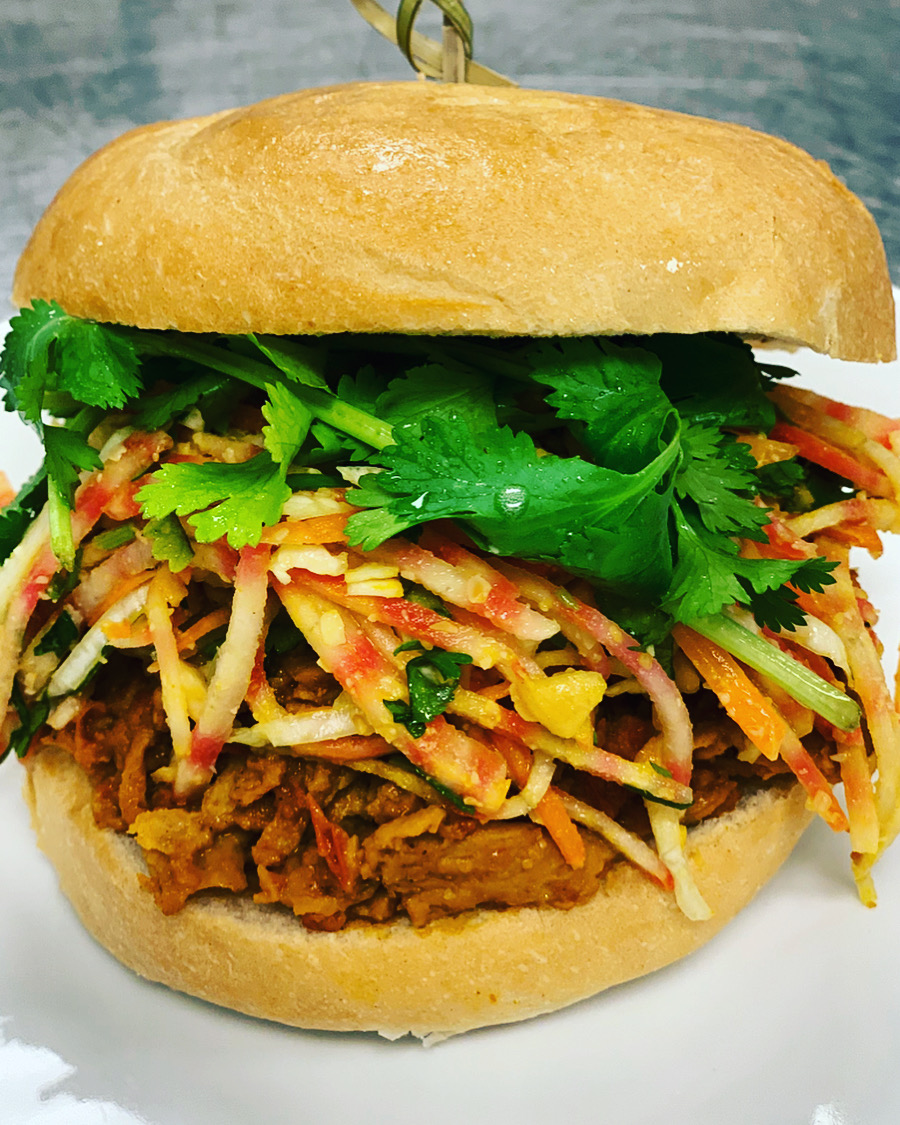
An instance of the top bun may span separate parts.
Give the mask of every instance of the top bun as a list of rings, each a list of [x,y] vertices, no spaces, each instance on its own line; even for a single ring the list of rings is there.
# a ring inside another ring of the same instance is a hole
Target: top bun
[[[349,85],[303,91],[213,116],[137,128],[93,155],[65,184],[37,226],[17,270],[13,296],[20,305],[37,298],[54,299],[73,315],[155,329],[286,334],[377,332],[555,335],[723,331],[805,345],[840,358],[877,362],[895,356],[891,284],[877,227],[863,205],[822,163],[781,140],[739,126],[598,98],[523,89],[407,82]]]

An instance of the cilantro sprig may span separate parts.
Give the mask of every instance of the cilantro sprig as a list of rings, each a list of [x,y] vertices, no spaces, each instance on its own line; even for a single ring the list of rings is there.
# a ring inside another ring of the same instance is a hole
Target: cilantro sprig
[[[729,431],[733,427],[769,428],[775,418],[764,387],[774,373],[758,367],[749,348],[732,337],[654,337],[644,340],[487,341],[392,337],[297,341],[273,337],[200,337],[100,325],[69,316],[56,304],[39,301],[15,318],[0,369],[8,404],[41,433],[47,451],[43,480],[0,523],[0,542],[26,522],[46,487],[53,545],[64,571],[75,566],[69,512],[79,473],[100,464],[87,438],[98,418],[111,409],[132,412],[139,426],[170,427],[190,412],[222,414],[249,394],[265,418],[259,453],[242,463],[168,463],[146,478],[138,494],[156,555],[185,566],[189,555],[178,518],[188,521],[198,542],[224,537],[235,547],[257,542],[264,526],[276,521],[302,469],[322,465],[329,481],[336,465],[359,459],[382,471],[364,475],[352,498],[364,509],[347,522],[351,542],[366,548],[434,519],[453,518],[487,551],[557,564],[589,578],[640,616],[688,621],[708,617],[735,602],[749,607],[763,625],[789,627],[799,619],[790,587],[819,589],[829,578],[826,562],[743,558],[736,540],[761,538],[767,517],[760,490],[772,487]]]
[[[4,389],[6,410],[15,410],[39,435],[45,444],[51,544],[62,565],[70,569],[74,560],[74,547],[68,515],[80,471],[99,467],[99,457],[85,439],[99,415],[85,407],[105,411],[119,409],[140,392],[139,361],[132,343],[96,323],[69,316],[56,302],[36,301],[13,318],[0,363],[0,387]],[[66,429],[45,424],[45,413],[74,416]]]

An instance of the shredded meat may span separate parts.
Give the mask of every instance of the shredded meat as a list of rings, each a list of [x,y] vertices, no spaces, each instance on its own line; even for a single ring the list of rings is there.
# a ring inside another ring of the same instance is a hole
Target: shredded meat
[[[99,677],[95,696],[77,722],[44,738],[68,750],[90,776],[94,790],[94,817],[100,826],[132,833],[144,852],[148,873],[143,880],[164,913],[177,913],[191,896],[203,891],[249,892],[260,903],[279,903],[291,909],[309,930],[336,930],[356,921],[386,921],[405,914],[415,926],[477,908],[540,906],[567,909],[591,899],[615,853],[602,839],[581,829],[587,860],[577,871],[568,865],[543,829],[530,822],[507,821],[484,824],[443,804],[430,804],[390,782],[326,761],[226,747],[216,778],[201,796],[179,804],[169,783],[153,776],[169,760],[170,746],[158,691],[108,670]],[[748,786],[784,771],[782,763],[741,761],[741,733],[706,699],[694,700],[696,741],[695,800],[684,821],[689,824],[733,809]],[[636,831],[649,834],[643,800],[621,787],[562,768],[556,782]],[[598,732],[604,747],[632,759],[653,733],[649,711],[641,712],[632,699],[612,702]],[[322,702],[329,696],[329,684],[313,670],[288,683],[297,669],[286,668],[279,687],[284,702]],[[818,758],[834,775],[834,768],[823,752]]]

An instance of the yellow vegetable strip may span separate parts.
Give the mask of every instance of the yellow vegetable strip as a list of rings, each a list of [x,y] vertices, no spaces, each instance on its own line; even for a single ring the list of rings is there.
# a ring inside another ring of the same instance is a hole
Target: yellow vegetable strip
[[[561,739],[537,723],[526,721],[515,712],[476,693],[458,688],[447,710],[492,731],[507,735],[533,750],[539,750],[594,775],[680,805],[689,805],[692,799],[691,789],[655,770],[649,763],[633,762],[597,747],[587,746],[573,739]]]

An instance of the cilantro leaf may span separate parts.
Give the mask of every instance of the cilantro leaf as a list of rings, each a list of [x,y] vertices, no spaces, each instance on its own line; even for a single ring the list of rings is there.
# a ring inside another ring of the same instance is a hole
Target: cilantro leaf
[[[736,541],[710,532],[698,517],[676,505],[677,561],[673,578],[662,607],[677,620],[685,622],[715,615],[723,606],[735,603],[749,605],[760,623],[773,629],[790,628],[801,621],[803,616],[796,604],[796,597],[786,584],[792,583],[803,589],[819,589],[830,580],[828,576],[833,566],[825,560],[816,559],[803,561],[791,560],[742,558]]]
[[[46,721],[50,711],[50,701],[44,696],[29,707],[19,686],[18,681],[14,681],[11,693],[10,701],[15,709],[19,719],[19,726],[11,732],[6,749],[0,756],[0,762],[12,750],[18,758],[24,758],[36,733]]]
[[[792,630],[805,622],[805,615],[792,592],[786,585],[749,592],[747,602],[755,619],[760,626],[769,628],[773,631]],[[789,578],[790,584],[805,592],[821,592],[824,586],[832,582],[831,572],[838,564],[822,558],[811,558],[800,563]]]
[[[37,300],[12,320],[0,366],[0,384],[6,390],[9,404],[33,424],[39,426],[46,393],[65,391],[76,402],[105,409],[118,409],[141,392],[139,362],[132,342],[108,326],[70,316],[55,302]]]
[[[641,344],[658,356],[662,363],[661,387],[683,418],[719,426],[741,427],[768,432],[776,422],[775,409],[765,394],[761,373],[750,346],[736,336],[720,334],[679,335],[658,334],[642,339]]]
[[[776,500],[783,510],[793,513],[801,513],[846,499],[855,491],[851,482],[828,470],[796,458],[790,460],[771,463],[755,470],[759,492],[764,496]]]
[[[284,504],[290,495],[281,467],[274,462],[268,452],[264,451],[245,462],[233,464],[211,462],[202,464],[182,463],[163,465],[136,494],[146,517],[160,520],[173,513],[188,517],[198,542],[211,542],[225,536],[231,546],[237,548],[258,543],[264,526],[277,522]]]
[[[670,473],[679,455],[675,441],[638,473],[624,474],[572,457],[540,456],[530,436],[503,428],[475,433],[465,418],[426,418],[419,427],[396,427],[395,444],[384,449],[377,459],[388,471],[363,477],[353,501],[372,510],[352,515],[347,526],[351,542],[369,550],[390,535],[432,519],[461,518],[480,543],[494,553],[557,562],[576,573],[591,575],[596,580],[659,592],[667,586],[671,568],[667,513],[671,492]]]
[[[385,700],[385,705],[395,720],[405,726],[414,738],[422,737],[429,722],[444,712],[451,701],[459,683],[461,666],[472,663],[471,655],[432,649],[410,660],[406,666],[406,671],[409,693],[409,703],[397,700]],[[402,644],[397,652],[411,646]]]
[[[327,390],[327,384],[318,369],[319,359],[313,348],[300,344],[294,340],[276,336],[266,336],[250,334],[248,337],[271,362],[292,381],[304,386]]]
[[[163,428],[195,407],[202,409],[202,404],[218,395],[225,389],[233,386],[233,380],[227,376],[210,372],[206,372],[196,377],[187,379],[170,389],[158,391],[142,398],[134,422],[137,428],[148,431],[155,431]]]
[[[665,446],[664,433],[671,439],[676,417],[671,404],[660,388],[661,363],[655,355],[641,348],[617,346],[614,342],[591,339],[573,339],[540,345],[535,351],[532,379],[555,388],[547,400],[561,418],[580,421],[584,424],[580,438],[596,463],[623,472],[637,472]]]
[[[99,469],[102,465],[97,451],[92,448],[81,434],[74,430],[56,426],[47,426],[44,435],[44,440],[47,470],[55,486],[71,500],[71,494],[78,482],[78,471]]]
[[[753,503],[752,496],[756,494],[757,482],[754,474],[755,462],[747,446],[712,426],[693,423],[687,426],[682,435],[683,463],[676,478],[675,489],[679,499],[689,498],[695,503],[702,522],[708,530],[728,536],[738,535],[764,542],[765,536],[761,529],[768,521],[766,511]]]
[[[26,530],[47,500],[47,467],[43,467],[25,483],[14,500],[0,511],[0,562],[5,561],[21,540]]]
[[[268,424],[262,428],[265,446],[274,462],[287,470],[296,455],[310,428],[313,416],[304,404],[285,387],[275,384],[266,387],[270,399],[261,409]]]
[[[444,365],[430,364],[408,370],[403,376],[393,380],[375,403],[374,412],[393,426],[419,423],[426,418],[464,416],[475,431],[495,426],[497,421],[492,382],[486,375],[464,369],[451,369]]]
[[[56,620],[44,634],[34,650],[36,656],[51,654],[62,656],[68,654],[74,643],[80,637],[80,631],[72,617],[66,610],[62,610]]]

